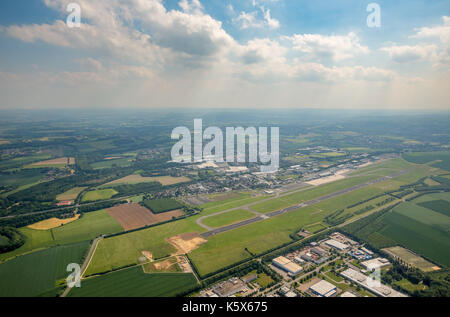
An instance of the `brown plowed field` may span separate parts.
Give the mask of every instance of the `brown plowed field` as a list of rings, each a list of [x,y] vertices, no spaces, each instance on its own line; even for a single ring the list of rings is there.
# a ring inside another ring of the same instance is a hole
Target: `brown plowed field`
[[[136,203],[131,203],[118,206],[107,209],[108,213],[120,223],[124,229],[126,231],[135,229],[162,222],[170,220],[174,217],[178,217],[184,214],[181,210],[174,210],[169,212],[158,214],[154,214],[148,209]]]

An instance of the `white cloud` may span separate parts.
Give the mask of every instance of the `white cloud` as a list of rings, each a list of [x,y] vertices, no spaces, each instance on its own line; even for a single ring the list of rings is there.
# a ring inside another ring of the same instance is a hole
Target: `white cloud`
[[[420,43],[413,45],[393,45],[381,48],[382,51],[386,52],[390,55],[391,59],[397,62],[402,63],[420,61],[429,61],[435,68],[450,67],[450,17],[442,17],[443,24],[439,26],[429,27],[423,27],[416,29],[416,33],[409,37],[411,39],[420,41]]]
[[[272,18],[270,9],[266,9],[261,6],[260,9],[263,17],[258,19],[259,11],[245,12],[241,12],[239,16],[232,21],[235,23],[240,24],[240,29],[256,28],[260,28],[267,27],[271,29],[278,29],[280,26],[280,22],[276,19]]]
[[[311,58],[316,59],[330,59],[336,62],[352,58],[360,54],[365,54],[369,53],[368,47],[361,45],[359,38],[355,33],[351,32],[344,36],[340,36],[334,35],[330,36],[326,36],[318,34],[297,34],[290,37],[283,37],[292,43],[294,50],[306,54]]]
[[[381,50],[388,53],[393,60],[399,63],[403,63],[424,60],[432,58],[436,58],[437,54],[438,47],[435,45],[421,45],[411,46],[405,45],[401,46],[397,46],[393,45],[395,46],[385,47],[381,48]]]

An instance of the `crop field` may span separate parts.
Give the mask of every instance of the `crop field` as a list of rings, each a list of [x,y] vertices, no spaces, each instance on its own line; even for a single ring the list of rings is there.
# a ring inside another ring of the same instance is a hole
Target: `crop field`
[[[25,168],[33,168],[52,167],[65,167],[71,165],[75,165],[75,158],[71,157],[61,157],[63,158],[52,159],[38,162],[25,166]]]
[[[2,162],[0,162],[0,168],[1,170],[5,170],[19,168],[32,163],[47,159],[51,157],[50,155],[46,154],[43,154],[39,155],[33,155],[20,157],[7,160],[2,160]]]
[[[52,229],[53,236],[58,244],[65,243],[72,243],[85,240],[91,240],[103,234],[109,234],[121,232],[123,231],[121,225],[104,210],[85,214],[78,220],[59,228]]]
[[[89,191],[84,194],[82,198],[82,202],[87,202],[101,200],[109,199],[111,198],[118,193],[116,190],[112,189],[97,189],[99,190]]]
[[[436,200],[419,203],[418,205],[424,207],[442,214],[448,217],[450,217],[450,202],[446,200]]]
[[[141,267],[132,268],[111,273],[97,277],[82,280],[82,288],[74,288],[68,295],[72,297],[173,297],[179,294],[187,291],[196,286],[197,282],[193,274],[187,273],[164,273],[148,274],[144,273]]]
[[[61,194],[56,197],[56,200],[61,201],[70,201],[75,200],[78,196],[86,187],[76,187],[71,189],[66,192]]]
[[[239,210],[236,210],[208,218],[204,219],[202,222],[206,225],[212,227],[220,227],[231,224],[241,221],[256,217],[255,216],[255,215],[251,213],[246,210],[241,209],[237,209]]]
[[[90,164],[92,168],[96,170],[103,169],[111,168],[115,166],[120,167],[127,167],[132,165],[133,161],[132,159],[128,158],[120,158],[122,159],[106,160],[97,162]]]
[[[430,152],[416,153],[412,153],[404,154],[403,157],[407,161],[418,164],[424,164],[434,162],[431,166],[439,168],[450,172],[450,151],[445,152]]]
[[[109,238],[102,240],[99,244],[92,260],[87,270],[86,275],[104,272],[119,268],[133,264],[139,264],[139,258],[143,256],[142,251],[148,251],[153,255],[153,259],[159,259],[167,256],[176,253],[175,247],[168,242],[167,239],[183,233],[196,232],[203,233],[204,229],[195,223],[195,217],[191,217],[186,219],[174,222]]]
[[[18,187],[38,182],[46,174],[41,171],[37,169],[24,169],[10,174],[4,173],[0,173],[0,186],[7,186]]]
[[[162,213],[173,210],[182,208],[183,204],[173,199],[165,198],[161,198],[163,199],[145,200],[143,201],[144,205],[151,210],[154,214]]]
[[[423,207],[416,205],[412,203],[405,202],[395,208],[394,212],[399,214],[405,216],[429,226],[444,233],[450,234],[450,217],[445,215]]]
[[[381,232],[382,235],[387,237],[396,242],[401,244],[438,263],[447,267],[450,265],[450,255],[442,252],[442,250],[448,250],[450,247],[448,235],[446,235],[408,217],[402,216],[394,212],[384,219],[388,224],[387,228],[383,229]]]
[[[125,204],[114,207],[107,209],[108,213],[121,224],[124,230],[126,231],[135,229],[158,223],[167,221],[184,215],[184,213],[180,210],[174,210],[169,212],[165,212],[160,214],[154,214],[148,209],[140,205],[135,203]]]
[[[0,265],[0,297],[33,296],[37,296],[42,294],[55,288],[55,284],[58,280],[63,279],[68,276],[66,269],[67,265],[71,263],[81,263],[89,247],[89,242],[83,242],[81,243],[56,247],[36,252],[16,258]]]
[[[28,226],[28,228],[36,230],[47,230],[59,227],[63,225],[65,225],[74,221],[78,220],[80,216],[78,213],[75,217],[62,219],[56,218],[52,218],[41,221]]]
[[[18,229],[26,236],[26,243],[21,247],[11,252],[0,254],[0,261],[2,261],[37,249],[55,246],[55,245],[73,243],[90,240],[103,234],[109,234],[121,232],[123,231],[121,225],[104,210],[93,212],[84,214],[80,219],[73,222],[57,228],[49,230],[35,230],[27,228],[22,228]]]
[[[151,182],[157,182],[161,183],[161,185],[165,186],[177,184],[191,181],[191,179],[184,177],[161,176],[157,177],[144,177],[138,174],[133,174],[114,181],[108,183],[103,186],[130,184],[135,184]]]
[[[434,264],[428,261],[406,249],[402,247],[396,246],[397,247],[387,248],[382,250],[393,256],[400,259],[408,264],[418,268],[425,272],[435,271],[439,268]]]

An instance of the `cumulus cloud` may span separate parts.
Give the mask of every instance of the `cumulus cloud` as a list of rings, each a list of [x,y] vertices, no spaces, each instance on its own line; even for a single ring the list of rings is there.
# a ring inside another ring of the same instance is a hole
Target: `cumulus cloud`
[[[276,19],[272,18],[270,9],[265,9],[262,5],[260,8],[261,12],[257,11],[247,12],[242,11],[237,18],[233,19],[234,23],[239,24],[241,29],[256,28],[262,28],[267,27],[271,29],[278,29],[280,26],[280,22]],[[260,14],[262,14],[262,18],[258,18]]]
[[[387,52],[393,60],[399,63],[404,63],[408,62],[426,60],[431,58],[435,58],[437,54],[438,46],[434,45],[420,45],[412,46],[405,45],[401,46],[395,46],[385,47],[381,48],[381,51]]]
[[[294,50],[306,54],[311,58],[330,59],[336,62],[352,58],[360,54],[365,54],[369,53],[368,47],[362,45],[358,37],[355,33],[351,32],[344,36],[334,35],[328,36],[317,34],[298,34],[288,37],[283,37],[292,43]]]
[[[433,66],[438,68],[450,66],[450,17],[444,16],[442,19],[442,25],[431,27],[423,27],[416,29],[416,33],[410,36],[409,38],[421,42],[415,45],[393,45],[381,48],[382,51],[387,52],[394,61],[401,63],[420,61],[427,61],[431,62]]]

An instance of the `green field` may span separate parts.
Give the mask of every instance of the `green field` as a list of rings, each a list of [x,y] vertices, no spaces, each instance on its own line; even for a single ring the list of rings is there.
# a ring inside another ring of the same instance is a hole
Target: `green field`
[[[386,215],[383,220],[388,225],[380,231],[382,235],[404,246],[437,263],[447,267],[450,267],[450,253],[444,250],[450,250],[450,243],[449,234],[442,231],[443,227],[442,226],[436,227],[427,223],[433,223],[437,220],[431,216],[431,220],[425,219],[426,223],[419,221],[424,219],[421,215],[419,218],[416,214],[418,220],[404,215],[400,212],[395,211]],[[443,215],[429,211],[435,214],[442,216]]]
[[[432,166],[448,171],[450,171],[450,151],[443,152],[432,152],[412,153],[408,153],[403,155],[404,159],[410,162],[418,164],[424,164],[434,162]]]
[[[24,170],[20,170],[13,173],[0,173],[0,186],[5,186],[18,187],[37,182],[45,175],[41,170],[35,169],[26,169]]]
[[[177,209],[181,209],[184,205],[181,203],[173,199],[165,198],[161,198],[163,199],[145,200],[143,201],[144,205],[148,208],[154,213],[156,214],[166,212]]]
[[[56,247],[36,252],[16,258],[0,265],[0,297],[21,297],[38,296],[54,289],[56,281],[64,279],[70,274],[66,270],[68,264],[72,263],[76,263],[81,265],[83,258],[86,254],[89,247],[89,242],[83,242],[81,243]]]
[[[69,296],[74,297],[173,297],[189,290],[196,286],[197,282],[193,274],[177,273],[165,273],[145,274],[140,266],[131,268],[84,280],[81,283],[81,288],[75,288],[70,291]]]
[[[264,273],[260,273],[259,275],[258,273],[258,277],[254,282],[256,283],[261,287],[263,288],[268,286],[269,285],[274,282],[272,278],[266,274]]]
[[[429,201],[417,204],[419,205],[442,214],[448,217],[450,217],[450,202],[446,200],[437,200]]]
[[[56,200],[61,201],[71,200],[75,200],[82,191],[88,187],[75,187],[61,194],[56,197]]]
[[[204,219],[202,222],[206,225],[214,228],[215,227],[220,227],[224,226],[255,217],[255,215],[251,213],[246,210],[241,209],[237,209],[239,210],[236,210],[208,218]]]
[[[174,247],[166,241],[166,238],[172,237],[182,233],[195,232],[204,232],[204,229],[197,225],[195,222],[196,217],[191,217],[183,220],[169,223],[151,228],[109,238],[102,240],[99,244],[92,260],[87,270],[86,275],[104,272],[120,268],[129,265],[139,263],[139,258],[142,257],[142,251],[148,251],[152,253],[154,259],[162,258],[171,254],[176,251]]]
[[[100,211],[94,212],[84,214],[80,219],[60,227],[49,230],[35,230],[27,228],[22,228],[18,229],[26,236],[26,241],[24,245],[18,249],[8,253],[0,254],[0,261],[2,261],[40,248],[44,248],[62,244],[74,243],[93,239],[102,234],[110,234],[123,231],[122,226],[104,210]]]
[[[319,223],[327,216],[339,209],[381,193],[386,188],[395,188],[409,181],[419,179],[424,171],[419,168],[419,172],[412,170],[409,175],[390,180],[365,188],[295,211],[217,235],[208,238],[208,242],[193,251],[189,255],[200,274],[205,275],[237,262],[250,258],[250,254],[245,249],[257,254],[291,241],[290,235],[301,227]],[[195,216],[180,221],[108,239],[101,241],[87,273],[89,275],[123,267],[132,264],[137,264],[139,259],[142,255],[142,251],[149,251],[157,258],[169,255],[175,250],[165,239],[186,232],[201,232],[205,231],[194,223],[199,216]],[[411,167],[406,161],[400,159],[385,162],[377,165],[375,169],[367,168],[358,172],[365,173],[369,171],[371,175],[355,177],[294,193],[282,198],[286,204],[313,199],[334,192]],[[237,207],[268,198],[263,196],[251,197],[248,193],[240,197],[228,197],[223,201],[207,203],[201,215],[208,215],[220,211]],[[271,211],[279,209],[280,199],[276,199],[275,205],[270,207]],[[271,201],[259,204],[263,207]]]
[[[116,190],[112,189],[97,189],[99,190],[89,191],[84,194],[82,198],[82,202],[86,202],[102,200],[109,199],[119,193]]]
[[[92,168],[96,170],[101,169],[111,168],[115,166],[120,167],[127,167],[132,165],[133,164],[133,160],[129,158],[121,158],[123,159],[106,160],[97,162],[90,164]]]

